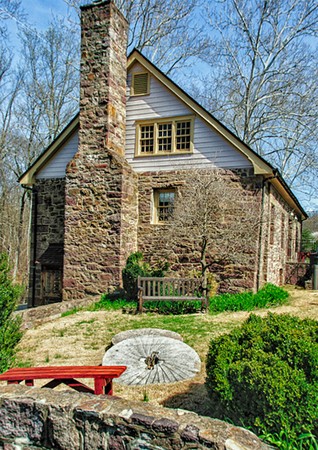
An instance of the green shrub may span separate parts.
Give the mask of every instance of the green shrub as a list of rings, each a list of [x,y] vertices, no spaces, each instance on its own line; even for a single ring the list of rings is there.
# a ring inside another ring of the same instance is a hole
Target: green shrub
[[[274,445],[276,449],[283,450],[318,450],[318,440],[313,434],[309,433],[303,433],[296,437],[292,438],[288,435],[285,430],[281,430],[280,433],[273,433],[275,434],[268,433],[260,436],[261,439],[265,441],[269,444]]]
[[[318,428],[318,324],[315,320],[304,320],[286,315],[270,314],[264,318],[253,315],[240,327],[225,335],[211,341],[207,359],[207,388],[220,418],[229,418],[235,423],[252,427],[256,433],[278,433],[284,429],[291,439],[304,432],[311,432],[317,436]]]
[[[201,311],[202,307],[201,301],[171,301],[165,300],[167,301],[145,301],[143,306],[144,312],[154,312],[160,314],[168,314],[175,315],[197,313],[195,312]]]
[[[8,369],[14,360],[15,348],[22,336],[20,329],[21,317],[17,316],[14,317],[12,313],[15,311],[19,298],[22,293],[21,287],[13,284],[9,274],[9,268],[7,255],[1,252],[0,257],[0,373],[1,373]]]
[[[137,298],[138,289],[137,282],[138,276],[147,277],[163,277],[168,269],[168,263],[166,262],[161,263],[158,267],[152,268],[148,263],[143,260],[143,254],[140,252],[135,252],[130,255],[127,259],[126,265],[122,273],[123,280],[123,284],[128,300],[136,300]]]
[[[254,296],[254,301],[255,307],[261,308],[275,306],[283,304],[288,300],[289,295],[287,291],[282,288],[277,286],[270,283],[266,283]]]
[[[255,294],[251,292],[246,292],[235,294],[222,294],[211,298],[209,308],[211,312],[236,311],[251,311],[256,308],[262,308],[275,306],[283,304],[288,300],[289,293],[281,288],[269,283],[265,285]]]

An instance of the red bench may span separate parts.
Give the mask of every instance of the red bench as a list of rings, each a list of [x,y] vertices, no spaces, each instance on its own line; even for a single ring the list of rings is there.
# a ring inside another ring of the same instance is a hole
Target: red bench
[[[0,375],[0,380],[6,381],[10,384],[17,384],[24,381],[27,386],[34,386],[34,379],[53,379],[41,387],[53,388],[62,383],[67,385],[78,391],[92,393],[97,395],[102,394],[113,395],[112,382],[113,378],[117,378],[126,370],[127,366],[50,366],[46,367],[13,368]],[[94,379],[94,389],[92,389],[74,378],[90,378]]]

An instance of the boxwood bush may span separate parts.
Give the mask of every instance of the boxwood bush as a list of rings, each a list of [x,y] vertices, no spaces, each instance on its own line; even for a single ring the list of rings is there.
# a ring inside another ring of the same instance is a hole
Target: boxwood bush
[[[206,383],[209,394],[215,406],[216,414],[220,419],[229,419],[236,424],[251,427],[256,433],[278,433],[283,429],[292,437],[309,431],[317,436],[318,430],[318,322],[310,319],[304,320],[288,315],[269,314],[264,318],[253,315],[239,327],[228,334],[211,341],[207,358],[207,378]]]

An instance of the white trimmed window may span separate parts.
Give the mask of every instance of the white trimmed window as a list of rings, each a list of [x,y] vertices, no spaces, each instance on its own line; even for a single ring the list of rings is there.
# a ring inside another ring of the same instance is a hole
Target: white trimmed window
[[[173,215],[175,198],[176,193],[175,189],[155,189],[153,195],[154,193],[154,200],[153,223],[164,223],[169,221]]]
[[[176,117],[178,118],[161,119],[156,121],[146,122],[138,122],[136,132],[136,156],[161,155],[187,153],[191,153],[193,150],[193,134],[194,122],[193,117]]]

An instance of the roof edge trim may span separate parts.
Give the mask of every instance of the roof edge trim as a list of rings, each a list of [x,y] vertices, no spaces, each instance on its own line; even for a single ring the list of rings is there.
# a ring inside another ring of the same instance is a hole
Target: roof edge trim
[[[57,137],[41,154],[27,170],[20,176],[18,180],[21,185],[28,186],[32,186],[35,182],[35,175],[51,158],[61,147],[65,142],[73,133],[79,124],[79,114],[77,114],[65,128],[61,132]]]

